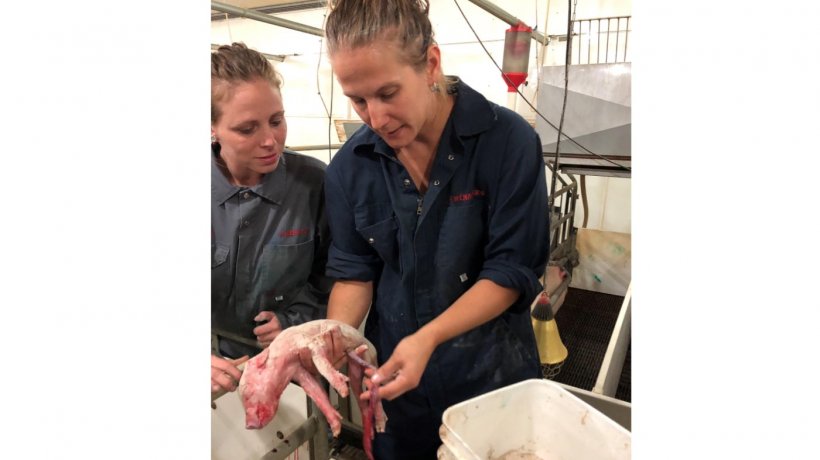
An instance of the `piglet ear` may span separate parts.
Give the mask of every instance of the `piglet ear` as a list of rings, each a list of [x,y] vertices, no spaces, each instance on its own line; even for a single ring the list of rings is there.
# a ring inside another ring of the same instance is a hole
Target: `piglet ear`
[[[260,353],[255,356],[258,357],[260,363],[260,368],[262,368],[266,367],[269,363],[269,348],[264,348]]]
[[[265,348],[263,351],[256,355],[248,361],[246,365],[246,369],[263,369],[267,367],[269,358],[269,348]]]
[[[250,392],[254,392],[249,387],[249,380],[257,380],[261,370],[267,366],[268,352],[267,348],[247,361],[240,369],[242,373],[241,377],[238,383],[237,391],[242,398],[250,397]]]
[[[268,354],[268,347],[261,352],[238,367],[243,372],[239,382],[238,389],[240,395],[244,395],[247,384],[247,380],[246,376],[255,374],[259,372],[259,370],[263,369],[267,366]]]

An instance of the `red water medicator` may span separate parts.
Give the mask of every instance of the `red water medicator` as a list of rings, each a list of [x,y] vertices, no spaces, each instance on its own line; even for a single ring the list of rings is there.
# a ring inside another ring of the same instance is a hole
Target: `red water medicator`
[[[515,111],[515,104],[517,91],[516,88],[526,81],[528,74],[527,72],[530,53],[530,45],[532,34],[532,28],[527,26],[522,21],[517,24],[507,29],[505,35],[504,52],[502,68],[502,77],[508,88],[508,108]]]

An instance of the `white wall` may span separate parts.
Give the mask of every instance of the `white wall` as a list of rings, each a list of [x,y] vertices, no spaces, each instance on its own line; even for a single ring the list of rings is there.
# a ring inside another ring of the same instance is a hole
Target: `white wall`
[[[218,21],[211,21],[211,44],[224,44],[239,40],[258,51],[274,55],[286,55],[284,62],[273,62],[276,69],[282,74],[284,82],[282,92],[288,126],[287,146],[328,144],[328,121],[326,109],[333,109],[332,118],[357,118],[351,114],[350,105],[335,82],[333,86],[333,100],[331,101],[331,74],[321,37],[243,18]],[[282,18],[321,29],[323,25],[324,13],[323,8],[277,15]],[[329,163],[328,150],[305,152]],[[330,144],[340,144],[335,128],[331,126]]]
[[[359,119],[333,78],[320,37],[248,19],[240,18],[211,22],[211,43],[220,44],[241,41],[261,52],[286,55],[285,61],[273,63],[284,78],[283,95],[288,123],[288,146],[328,144],[328,131],[332,145],[339,143],[335,126],[328,126],[327,112],[318,93],[320,93],[329,109],[333,90],[332,115],[334,119]],[[508,105],[506,84],[464,20],[453,0],[431,0],[430,15],[437,41],[442,51],[442,60],[445,73],[458,76],[490,100],[504,106]],[[588,228],[631,234],[630,201],[630,179],[587,177],[589,209]],[[496,1],[503,9],[545,35],[566,35],[567,3],[562,1],[510,0]],[[503,41],[508,25],[467,0],[458,0],[459,5],[496,63],[501,67],[503,59]],[[545,48],[535,40],[531,44],[528,84],[519,88],[526,99],[535,106],[539,64],[563,65],[566,43],[556,40]],[[631,15],[631,0],[597,0],[577,2],[576,19],[625,15]],[[325,14],[324,8],[280,14],[279,17],[322,29]],[[518,97],[514,108],[525,118],[534,123],[536,113]],[[326,150],[305,152],[328,163],[333,152]],[[577,225],[581,225],[583,216],[579,202]]]

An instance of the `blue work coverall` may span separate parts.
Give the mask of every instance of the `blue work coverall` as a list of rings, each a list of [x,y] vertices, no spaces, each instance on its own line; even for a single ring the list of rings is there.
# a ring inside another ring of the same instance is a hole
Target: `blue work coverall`
[[[493,103],[462,82],[455,83],[456,101],[435,155],[426,193],[422,196],[392,149],[366,125],[350,137],[330,163],[326,177],[326,204],[332,238],[326,274],[337,279],[374,281],[374,295],[364,332],[377,348],[380,365],[390,357],[398,342],[438,316],[481,278],[521,292],[516,302],[499,317],[436,347],[417,388],[391,401],[383,401],[388,419],[386,433],[375,436],[374,449],[377,459],[434,459],[440,442],[438,431],[443,410],[468,398],[539,375],[539,364],[529,307],[542,288],[539,279],[547,263],[549,218],[544,164],[539,136],[521,116]]]
[[[214,332],[227,333],[253,342],[256,338],[252,331],[255,326],[254,317],[261,311],[273,311],[283,328],[326,317],[327,298],[333,282],[325,276],[325,266],[330,238],[325,217],[323,188],[325,164],[318,160],[289,150],[284,151],[277,168],[264,176],[259,184],[251,187],[236,186],[230,183],[216,164],[217,151],[212,150],[211,208],[212,272],[211,291],[212,295],[211,324]],[[255,356],[261,349],[222,336],[218,343],[220,354],[234,359],[244,355]]]

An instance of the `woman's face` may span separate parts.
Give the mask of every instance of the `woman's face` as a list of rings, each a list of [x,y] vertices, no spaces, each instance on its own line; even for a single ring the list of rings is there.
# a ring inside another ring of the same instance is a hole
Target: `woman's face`
[[[229,88],[223,101],[218,104],[222,114],[218,121],[212,125],[212,132],[221,146],[220,155],[224,161],[230,174],[229,180],[236,185],[255,185],[260,181],[262,176],[275,170],[279,164],[287,134],[287,129],[281,95],[279,90],[263,79],[259,79],[249,82],[241,82],[233,85]]]
[[[395,47],[387,41],[354,48],[345,48],[337,50],[330,58],[331,65],[344,94],[349,97],[356,112],[366,124],[370,127],[389,145],[394,149],[405,147],[417,138],[433,115],[435,104],[430,103],[435,100],[429,86],[433,83],[430,70],[419,72],[411,66],[399,60]],[[435,67],[428,58],[428,68]]]

